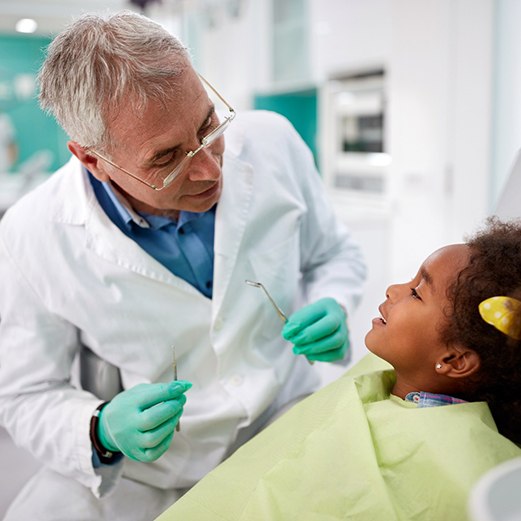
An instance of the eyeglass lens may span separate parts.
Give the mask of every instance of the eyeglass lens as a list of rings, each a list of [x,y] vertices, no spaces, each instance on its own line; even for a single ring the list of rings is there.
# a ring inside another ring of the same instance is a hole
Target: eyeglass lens
[[[234,116],[226,116],[223,122],[206,136],[202,138],[200,147],[193,151],[188,152],[181,162],[163,181],[163,187],[167,187],[182,171],[188,160],[196,155],[201,149],[209,147],[214,142],[223,135],[223,134],[229,125]]]

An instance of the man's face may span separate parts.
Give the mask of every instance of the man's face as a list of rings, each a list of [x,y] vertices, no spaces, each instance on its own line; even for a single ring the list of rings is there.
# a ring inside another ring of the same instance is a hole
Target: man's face
[[[412,388],[419,390],[428,390],[430,383],[430,379],[435,376],[434,367],[439,356],[446,348],[440,337],[440,330],[446,322],[452,306],[447,297],[447,288],[468,262],[469,251],[466,245],[458,244],[441,248],[428,257],[413,280],[407,283],[391,285],[386,292],[386,301],[379,306],[381,318],[374,318],[372,328],[366,336],[365,341],[369,350],[390,363],[396,370],[397,378],[401,378]]]
[[[181,75],[180,88],[172,92],[172,99],[165,104],[151,102],[142,115],[137,115],[123,106],[108,124],[113,145],[110,151],[110,157],[113,162],[147,182],[162,186],[158,173],[170,173],[187,152],[198,148],[202,138],[218,125],[219,121],[205,89],[192,67],[188,66]],[[161,191],[156,191],[101,160],[97,162],[98,169],[123,191],[135,209],[156,213],[162,213],[183,210],[197,212],[203,212],[214,206],[219,199],[222,188],[222,161],[224,150],[224,138],[220,137],[210,146],[196,154],[173,182]]]

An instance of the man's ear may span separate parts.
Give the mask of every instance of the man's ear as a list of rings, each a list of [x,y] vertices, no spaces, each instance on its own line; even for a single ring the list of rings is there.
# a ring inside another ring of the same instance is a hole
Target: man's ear
[[[103,171],[105,170],[99,168],[99,159],[94,155],[89,153],[87,149],[74,141],[68,141],[67,145],[71,153],[78,158],[78,159],[85,167],[90,172],[100,181],[109,181],[110,177]]]
[[[479,356],[474,350],[462,347],[452,348],[444,354],[436,365],[436,370],[438,373],[451,378],[468,378],[479,370],[480,366],[480,360]]]

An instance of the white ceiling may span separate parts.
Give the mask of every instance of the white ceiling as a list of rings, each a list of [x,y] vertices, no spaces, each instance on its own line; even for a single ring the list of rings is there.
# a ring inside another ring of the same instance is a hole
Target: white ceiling
[[[38,24],[37,34],[51,34],[59,31],[75,17],[85,12],[112,10],[118,10],[127,8],[139,9],[130,5],[129,0],[0,0],[0,33],[15,33],[15,24],[21,18],[34,18]]]

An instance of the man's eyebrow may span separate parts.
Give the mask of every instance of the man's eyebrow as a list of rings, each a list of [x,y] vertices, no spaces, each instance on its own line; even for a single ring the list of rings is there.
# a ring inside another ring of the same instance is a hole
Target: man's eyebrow
[[[147,160],[147,163],[153,163],[162,157],[170,153],[175,151],[180,148],[180,145],[176,145],[157,151],[152,157]],[[212,103],[207,113],[201,126],[212,116],[215,111],[215,107]]]
[[[420,269],[420,274],[427,284],[432,287],[433,285],[433,279],[429,272],[422,266]]]

